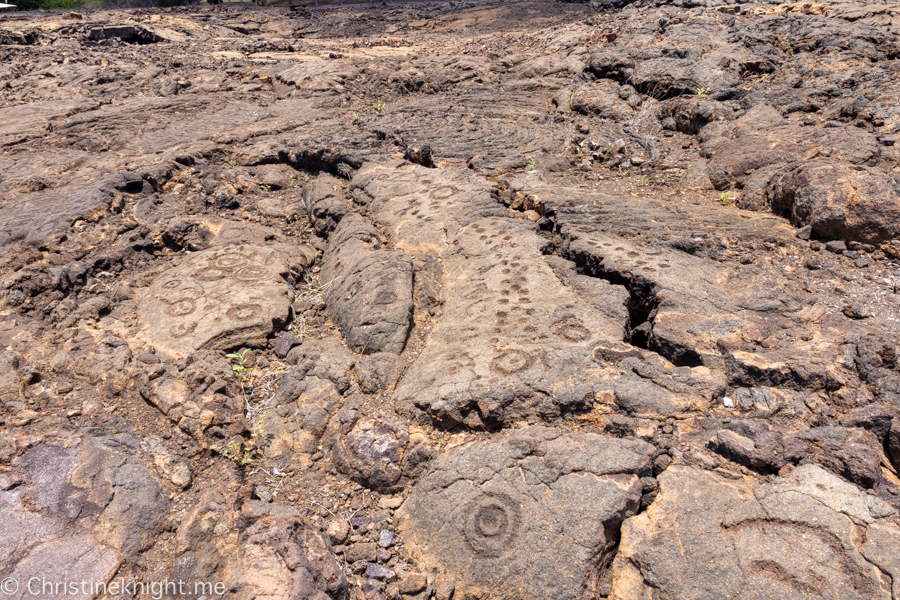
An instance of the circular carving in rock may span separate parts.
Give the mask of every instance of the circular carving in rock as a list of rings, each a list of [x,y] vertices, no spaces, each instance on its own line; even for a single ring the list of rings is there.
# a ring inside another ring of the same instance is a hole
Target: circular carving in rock
[[[177,289],[182,285],[181,281],[177,279],[173,279],[165,282],[160,287],[161,289],[169,291]]]
[[[250,238],[252,233],[249,227],[230,227],[219,232],[219,238],[224,241],[241,241]]]
[[[186,316],[194,312],[196,306],[192,299],[182,299],[169,304],[164,311],[171,316],[180,317]]]
[[[459,192],[459,189],[454,186],[447,186],[431,190],[429,193],[430,197],[436,200],[445,200],[451,197],[455,194]]]
[[[225,255],[217,257],[211,262],[214,266],[226,271],[230,271],[240,266],[246,262],[246,259],[236,254],[225,254]]]
[[[489,492],[469,503],[464,513],[466,520],[464,527],[464,535],[470,547],[475,554],[481,557],[490,558],[497,557],[509,550],[518,534],[521,518],[519,507],[510,497],[504,494]]]
[[[190,334],[196,329],[197,323],[180,323],[171,329],[171,335],[176,338],[182,338]]]
[[[251,282],[260,280],[266,277],[267,273],[262,269],[250,267],[243,267],[234,272],[234,278],[239,281],[244,282]]]
[[[213,268],[204,269],[196,272],[195,277],[201,281],[215,281],[223,279],[228,273],[225,269]]]
[[[499,373],[506,375],[511,375],[526,370],[534,364],[534,358],[526,352],[515,349],[506,349],[499,353],[491,362],[491,369]]]
[[[554,323],[551,327],[553,333],[562,338],[574,342],[580,342],[590,339],[590,331],[577,317],[571,316],[567,316]]]
[[[254,318],[261,314],[262,308],[259,304],[247,304],[245,305],[239,305],[231,308],[226,312],[226,316],[233,320],[240,321],[246,321]]]

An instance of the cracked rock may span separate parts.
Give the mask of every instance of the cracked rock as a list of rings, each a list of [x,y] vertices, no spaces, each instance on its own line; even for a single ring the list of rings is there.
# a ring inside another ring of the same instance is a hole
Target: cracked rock
[[[688,466],[672,466],[659,476],[659,495],[649,510],[624,522],[619,552],[612,566],[612,588],[609,597],[616,600],[637,600],[653,597],[662,600],[714,600],[729,598],[804,600],[813,597],[891,600],[880,570],[868,557],[876,555],[890,574],[896,573],[897,562],[885,554],[886,544],[895,543],[900,532],[889,520],[897,514],[888,505],[817,465],[807,464],[764,485],[747,478],[728,478]],[[859,543],[867,531],[878,535],[867,548]]]
[[[532,427],[512,432],[495,441],[470,443],[439,457],[399,510],[399,527],[406,544],[419,562],[445,572],[455,583],[457,595],[485,598],[580,598],[583,590],[595,590],[616,545],[616,530],[623,519],[637,511],[643,490],[641,476],[650,474],[653,448],[645,443],[543,427]]]

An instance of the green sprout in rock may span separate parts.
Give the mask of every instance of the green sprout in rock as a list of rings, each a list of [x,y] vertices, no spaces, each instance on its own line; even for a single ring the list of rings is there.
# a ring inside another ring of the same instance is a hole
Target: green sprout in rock
[[[697,87],[699,88],[696,88],[696,93],[698,97],[702,99],[707,97],[708,90],[709,89],[701,87]]]
[[[264,413],[252,427],[249,440],[243,443],[235,439],[228,442],[224,447],[211,445],[209,449],[232,461],[237,465],[241,467],[249,465],[254,462],[254,456],[258,450],[262,427],[263,420],[266,418]]]
[[[649,180],[648,176],[645,174],[641,175],[637,178],[637,184],[640,186],[644,186],[648,184]]]
[[[232,353],[226,354],[226,357],[238,362],[231,365],[233,371],[238,378],[242,385],[250,381],[250,372],[252,371],[252,367],[246,367],[247,355],[250,349],[244,349],[243,351],[236,353]]]
[[[727,192],[723,192],[720,196],[720,200],[723,205],[727,205],[734,200],[733,199]]]
[[[374,111],[377,116],[380,116],[383,112],[384,108],[384,104],[382,103],[378,103],[374,105]]]
[[[530,156],[527,160],[526,166],[528,171],[534,171],[536,167],[536,160],[534,156]]]
[[[575,143],[575,154],[576,158],[580,160],[584,158],[584,150],[589,140],[583,140],[579,143]]]

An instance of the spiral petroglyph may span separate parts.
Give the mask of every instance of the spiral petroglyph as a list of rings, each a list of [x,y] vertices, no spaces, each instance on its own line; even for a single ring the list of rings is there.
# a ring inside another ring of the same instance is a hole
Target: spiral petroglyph
[[[517,589],[527,598],[536,598],[553,586],[553,599],[576,600],[582,585],[593,569],[594,549],[604,546],[606,528],[620,522],[629,511],[635,509],[642,493],[638,475],[647,471],[654,450],[648,444],[542,427],[532,427],[505,434],[491,441],[477,442],[453,450],[440,457],[421,480],[399,512],[398,527],[426,565],[443,568],[455,577],[458,594],[477,596],[478,589]],[[530,575],[540,571],[540,579]],[[590,497],[590,506],[582,505]]]

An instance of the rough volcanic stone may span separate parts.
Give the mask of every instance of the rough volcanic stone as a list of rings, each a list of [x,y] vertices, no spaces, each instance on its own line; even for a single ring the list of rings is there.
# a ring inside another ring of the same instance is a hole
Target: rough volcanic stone
[[[616,600],[717,600],[727,598],[803,600],[830,597],[846,600],[889,600],[892,596],[877,567],[863,556],[876,553],[896,573],[896,561],[888,557],[884,547],[860,547],[867,529],[876,532],[884,524],[895,540],[896,532],[887,522],[896,512],[883,502],[815,464],[806,464],[766,485],[750,479],[725,477],[688,466],[672,466],[659,476],[660,493],[649,510],[624,522],[619,550],[612,567],[613,586],[609,598]]]
[[[332,231],[341,220],[350,210],[348,203],[342,197],[342,186],[339,180],[329,174],[322,174],[312,180],[303,188],[302,197],[309,217],[318,232],[325,233]]]
[[[811,226],[811,232],[821,239],[854,240],[866,242],[882,242],[900,236],[900,184],[882,169],[857,165],[829,158],[810,160],[780,178],[774,186],[772,197],[773,209],[789,215],[795,224]]]
[[[495,441],[477,442],[455,449],[438,459],[398,512],[398,524],[407,548],[421,564],[446,570],[447,576],[455,581],[457,596],[485,598],[560,599],[581,598],[582,590],[595,590],[601,565],[615,548],[616,531],[622,520],[637,510],[643,492],[639,476],[650,473],[653,448],[645,443],[543,427],[532,427],[510,433]]]
[[[530,414],[544,417],[591,404],[595,385],[606,378],[590,352],[600,340],[623,340],[623,324],[614,322],[562,284],[540,251],[546,243],[529,225],[511,218],[507,210],[493,200],[488,187],[457,170],[398,169],[389,164],[363,168],[350,184],[370,194],[375,218],[397,248],[418,259],[437,252],[443,263],[442,314],[425,345],[397,387],[397,399],[431,414],[434,418],[476,427],[493,422],[508,422]]]
[[[19,485],[0,492],[0,519],[5,523],[0,542],[0,572],[20,582],[19,590],[8,597],[17,598],[89,598],[91,594],[70,594],[71,590],[47,589],[36,595],[29,592],[27,583],[33,576],[55,582],[85,581],[106,582],[113,576],[125,557],[144,549],[153,542],[168,509],[160,484],[141,461],[117,450],[115,441],[104,438],[94,438],[69,448],[44,442],[31,448],[18,463],[22,469],[15,478]]]
[[[274,341],[274,353],[280,358],[285,358],[291,349],[296,346],[301,344],[301,340],[295,334],[288,332],[284,332]]]
[[[768,428],[765,424],[756,422],[735,422],[717,433],[709,442],[710,448],[736,462],[765,473],[775,473],[787,464],[796,464],[805,459],[814,459],[851,481],[871,488],[881,477],[880,457],[881,441],[872,432],[859,428],[847,428],[832,426],[813,428],[785,436]]]
[[[402,474],[401,464],[405,448],[409,441],[409,436],[403,429],[380,420],[368,418],[361,418],[354,423],[345,425],[335,440],[333,455],[334,465],[342,472],[373,489],[386,492],[396,490]]]

